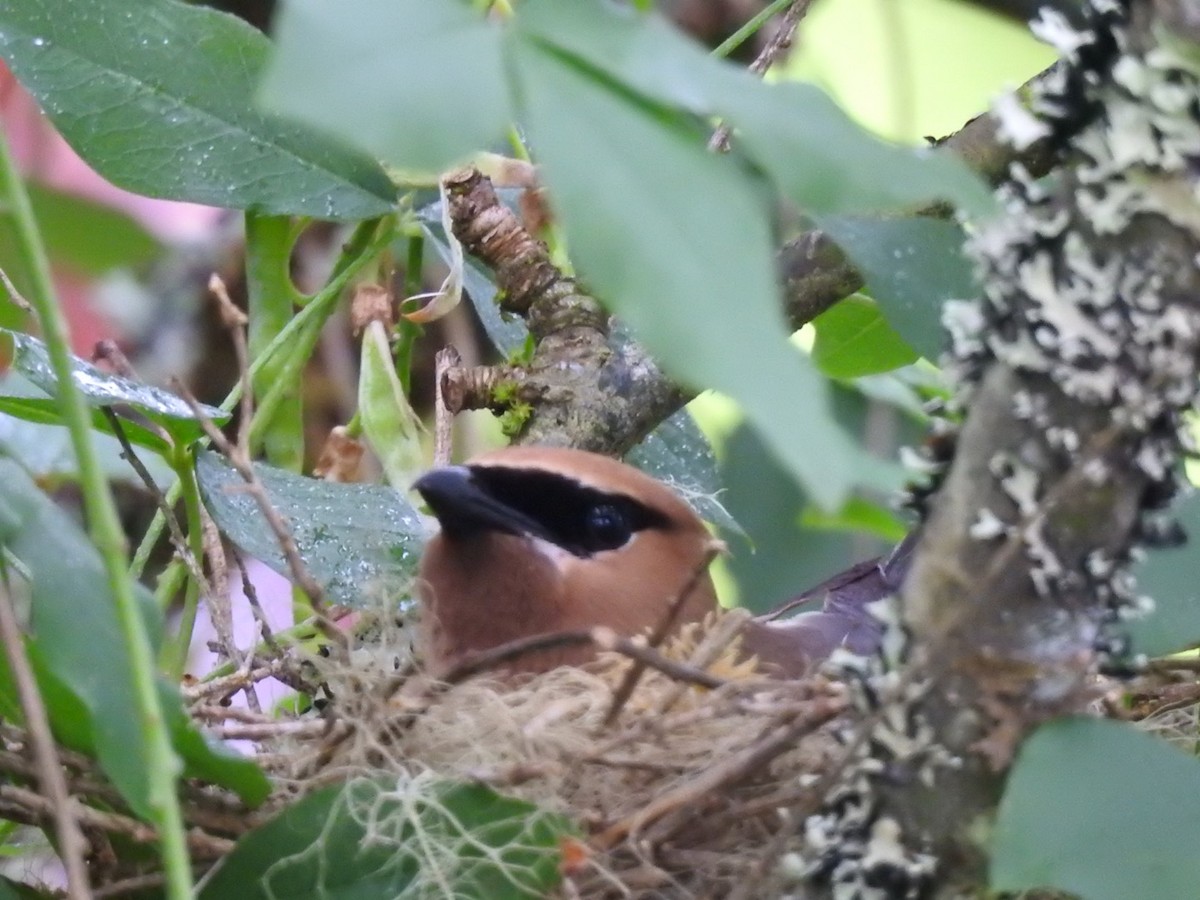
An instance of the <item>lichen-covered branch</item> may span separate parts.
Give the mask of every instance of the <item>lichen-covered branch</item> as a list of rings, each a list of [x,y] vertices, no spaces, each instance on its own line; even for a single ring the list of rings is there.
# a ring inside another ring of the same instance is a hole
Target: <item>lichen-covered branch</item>
[[[1055,182],[1046,187],[1019,173],[1003,193],[1005,214],[972,241],[986,290],[982,302],[952,308],[953,364],[960,386],[955,406],[964,418],[953,459],[926,503],[923,533],[904,592],[903,614],[910,639],[878,686],[870,748],[846,782],[868,813],[823,824],[852,850],[827,869],[826,876],[870,883],[870,845],[886,839],[897,878],[910,890],[957,897],[982,886],[988,829],[1015,751],[1024,736],[1051,717],[1084,709],[1094,698],[1093,675],[1122,644],[1121,620],[1141,608],[1127,568],[1136,547],[1169,538],[1160,511],[1176,491],[1189,438],[1181,420],[1196,402],[1200,360],[1200,209],[1194,160],[1200,152],[1200,57],[1179,43],[1157,43],[1159,16],[1179,16],[1179,3],[1094,0],[1090,30],[1078,32],[1059,16],[1045,14],[1038,29],[1070,59],[1032,95],[1036,118],[1010,123],[1009,132],[1047,141],[1064,160]]]

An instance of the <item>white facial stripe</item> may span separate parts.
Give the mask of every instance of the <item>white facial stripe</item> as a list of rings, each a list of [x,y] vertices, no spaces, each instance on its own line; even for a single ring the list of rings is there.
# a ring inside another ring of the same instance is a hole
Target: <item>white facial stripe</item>
[[[552,563],[559,573],[564,573],[572,563],[578,563],[579,559],[566,550],[551,542],[539,537],[529,537],[528,539],[535,550]]]

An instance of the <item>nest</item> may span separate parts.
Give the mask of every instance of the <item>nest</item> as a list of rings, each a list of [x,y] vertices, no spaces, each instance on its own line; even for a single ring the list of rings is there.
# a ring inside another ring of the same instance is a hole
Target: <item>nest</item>
[[[579,824],[583,835],[563,849],[564,897],[771,896],[802,873],[803,819],[816,810],[830,786],[830,775],[846,757],[839,724],[849,705],[846,687],[821,677],[792,681],[770,680],[739,656],[736,636],[746,615],[734,611],[689,627],[659,653],[633,642],[616,641],[627,651],[637,645],[636,660],[622,652],[605,652],[588,668],[563,668],[519,679],[484,673],[452,685],[432,681],[411,666],[404,629],[372,628],[372,638],[343,656],[308,661],[312,677],[330,697],[322,711],[271,724],[278,733],[258,746],[280,789],[276,805],[319,787],[355,780],[386,785],[387,796],[363,803],[371,831],[392,832],[392,817],[411,812],[426,787],[443,779],[481,783]],[[428,848],[429,860],[452,865],[455,846]]]

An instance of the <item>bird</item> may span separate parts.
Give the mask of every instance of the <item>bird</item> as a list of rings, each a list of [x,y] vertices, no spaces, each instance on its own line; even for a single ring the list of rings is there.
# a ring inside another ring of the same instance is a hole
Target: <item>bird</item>
[[[701,518],[674,489],[629,465],[599,454],[560,447],[510,446],[476,456],[464,464],[435,467],[412,483],[441,527],[427,543],[419,566],[417,585],[422,607],[419,644],[428,672],[441,678],[477,655],[524,638],[605,626],[620,635],[637,636],[662,625],[679,597],[674,626],[700,621],[719,607],[708,566],[718,545]],[[782,619],[773,613],[750,620],[741,636],[744,653],[756,656],[768,673],[793,678],[807,673],[839,646],[868,651],[878,643],[883,626],[862,607],[896,588],[908,563],[893,556],[857,565],[783,605],[781,613],[802,602],[822,599],[822,610]],[[503,668],[510,673],[535,673],[566,665],[585,665],[597,652],[589,641],[541,649],[509,660]]]

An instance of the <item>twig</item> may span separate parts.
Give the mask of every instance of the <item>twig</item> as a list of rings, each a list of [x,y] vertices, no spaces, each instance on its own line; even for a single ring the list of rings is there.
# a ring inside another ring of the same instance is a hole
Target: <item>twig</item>
[[[653,668],[678,681],[710,689],[716,689],[725,685],[726,681],[690,664],[673,660],[642,643],[620,635],[605,626],[592,629],[591,636],[598,649],[621,653],[642,666]]]
[[[797,716],[791,721],[777,727],[763,739],[747,748],[720,761],[674,789],[661,794],[635,813],[609,826],[593,839],[593,845],[605,849],[611,848],[647,825],[675,810],[689,805],[726,786],[739,781],[788,749],[800,738],[842,711],[841,704],[829,708],[818,702],[809,716]]]
[[[234,348],[241,389],[236,445],[249,460],[249,433],[253,412],[254,396],[251,383],[249,354],[245,331],[248,324],[248,316],[232,302],[222,278],[215,273],[210,276],[208,288],[216,302],[222,324],[230,334]]]
[[[138,843],[151,844],[159,841],[157,829],[135,819],[116,813],[103,811],[83,804],[75,804],[74,814],[82,825],[125,836]],[[38,825],[53,817],[53,804],[35,792],[12,785],[0,784],[0,816],[31,825]],[[196,857],[210,859],[225,855],[234,847],[234,841],[214,836],[196,827],[185,832],[186,843]]]
[[[270,665],[251,669],[239,669],[231,674],[185,686],[181,689],[185,702],[191,704],[210,697],[228,697],[243,689],[248,684],[255,683],[263,678],[272,676],[274,672]]]
[[[717,660],[725,649],[739,637],[752,617],[745,609],[734,609],[724,614],[715,625],[705,636],[688,661],[689,665],[704,671]],[[680,684],[664,697],[658,706],[658,715],[665,715],[684,696],[686,688]]]
[[[545,633],[514,640],[472,655],[450,669],[441,679],[445,683],[451,685],[459,683],[481,672],[488,671],[514,659],[539,651],[567,646],[572,646],[593,643],[592,631],[580,630]]]
[[[94,900],[105,900],[105,898],[118,897],[141,893],[156,888],[160,888],[164,883],[164,877],[162,873],[148,873],[113,882],[98,888],[93,893]]]
[[[433,462],[435,466],[444,466],[449,464],[451,460],[453,437],[454,410],[450,409],[446,402],[443,380],[447,372],[460,366],[462,361],[461,356],[455,348],[447,346],[437,352],[435,356],[435,402],[434,453]]]
[[[184,793],[184,817],[188,824],[208,830],[234,835],[243,833],[256,824],[239,801],[228,802],[222,796],[204,788],[185,787]],[[78,773],[70,773],[67,780],[68,791],[77,799],[73,804],[75,810],[80,807],[80,797],[101,801],[103,805],[116,809],[125,810],[125,800],[116,788],[96,774],[93,765],[78,768]],[[36,766],[14,751],[0,749],[0,772],[24,778],[37,778]],[[59,751],[60,757],[66,755],[66,751]]]
[[[17,289],[4,269],[0,267],[0,280],[8,293],[10,302],[24,312],[31,315],[35,312],[30,304]]]
[[[1187,657],[1183,658],[1172,658],[1152,659],[1146,662],[1144,668],[1147,672],[1158,673],[1187,672],[1200,672],[1200,657]]]
[[[214,726],[212,730],[218,737],[228,740],[248,740],[255,741],[270,740],[288,736],[317,736],[328,730],[328,723],[318,720],[289,721],[285,720],[271,723],[250,724],[246,723],[230,723]]]
[[[206,509],[200,507],[199,512],[203,535],[204,552],[213,575],[213,589],[208,598],[209,617],[227,659],[239,661],[239,671],[248,671],[252,668],[254,653],[252,648],[242,651],[237,647],[233,619],[230,583],[227,560],[223,543],[218,528]],[[261,711],[261,704],[255,688],[256,679],[247,681],[243,688],[248,707],[255,712]]]
[[[177,378],[173,383],[183,398],[193,410],[210,440],[230,462],[242,477],[272,530],[288,564],[293,579],[307,595],[316,615],[316,624],[343,654],[348,652],[349,642],[347,636],[326,618],[324,591],[312,576],[302,559],[290,531],[271,502],[252,464],[249,448],[251,434],[250,423],[253,416],[253,400],[250,378],[250,366],[245,331],[249,319],[231,300],[222,280],[215,273],[209,280],[209,288],[218,305],[223,324],[229,332],[234,345],[241,384],[239,423],[236,447],[230,443],[209,418],[205,416],[195,398]]]
[[[324,590],[312,576],[300,556],[298,548],[290,531],[271,502],[262,483],[248,458],[232,445],[205,413],[192,393],[177,379],[172,379],[172,385],[191,409],[211,442],[228,459],[245,483],[246,489],[254,499],[272,531],[288,564],[292,579],[307,595],[315,613],[314,623],[323,634],[330,639],[343,655],[349,652],[349,638],[329,620],[325,612]]]
[[[259,626],[263,643],[273,652],[277,654],[281,653],[281,648],[274,636],[273,630],[258,599],[256,587],[251,579],[241,553],[234,547],[231,552],[240,574],[243,593]]]
[[[189,573],[207,595],[212,590],[191,553],[180,523],[149,471],[141,460],[126,433],[121,418],[109,407],[103,407],[102,411],[122,448],[121,457],[127,461],[141,480],[165,519],[171,540],[181,560],[188,569]]]
[[[710,542],[703,555],[670,605],[666,613],[647,641],[650,648],[657,648],[673,629],[684,605],[696,588],[713,560],[724,548],[724,544],[715,540]],[[646,663],[637,659],[615,692],[609,709],[600,727],[605,728],[611,726],[632,694],[646,667]]]
[[[72,810],[72,802],[55,746],[48,719],[24,645],[20,628],[6,585],[0,581],[0,635],[29,733],[38,772],[38,781],[49,805],[58,839],[58,852],[64,864],[68,882],[68,896],[74,900],[88,900],[90,889],[85,861],[87,844]]]
[[[783,14],[779,28],[748,67],[749,71],[761,76],[792,44],[795,29],[808,10],[813,0],[796,0]],[[707,146],[710,151],[719,153],[728,151],[731,131],[729,125],[723,124],[716,129]]]

